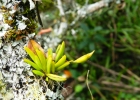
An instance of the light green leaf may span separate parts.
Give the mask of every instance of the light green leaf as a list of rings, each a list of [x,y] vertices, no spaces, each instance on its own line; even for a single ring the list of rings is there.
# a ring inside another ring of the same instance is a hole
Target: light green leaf
[[[43,70],[39,67],[41,66],[39,66],[33,62],[28,59],[23,59],[24,61],[25,62],[29,64],[34,68],[37,70]]]
[[[55,81],[64,81],[68,78],[65,77],[53,74],[47,74],[47,76],[51,79]]]
[[[42,77],[45,75],[44,73],[38,70],[32,70],[33,73]]]
[[[28,47],[24,47],[24,49],[34,62],[34,58],[35,54],[34,55],[33,51],[31,51]]]
[[[45,68],[47,64],[47,62],[46,62],[44,53],[37,49],[36,48],[36,52],[39,60],[40,60],[42,69],[45,71]]]
[[[83,86],[81,85],[76,85],[75,88],[75,92],[78,93],[82,91],[83,90]]]

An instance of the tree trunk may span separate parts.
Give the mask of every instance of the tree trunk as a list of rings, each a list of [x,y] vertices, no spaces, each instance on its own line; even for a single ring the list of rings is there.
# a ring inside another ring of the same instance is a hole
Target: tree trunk
[[[23,58],[26,58],[27,56],[26,52],[24,51],[24,47],[27,43],[29,39],[34,37],[35,33],[35,30],[37,25],[35,21],[35,3],[31,0],[0,0],[0,99],[5,100],[44,100],[49,99],[51,100],[58,99],[56,100],[64,98],[60,95],[61,90],[60,86],[54,84],[53,86],[49,87],[48,83],[44,80],[37,77],[32,73],[32,67],[29,65],[23,62]]]

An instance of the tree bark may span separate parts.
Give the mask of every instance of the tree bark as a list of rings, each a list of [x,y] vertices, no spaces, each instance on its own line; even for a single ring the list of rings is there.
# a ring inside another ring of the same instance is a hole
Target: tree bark
[[[27,56],[26,52],[24,51],[24,47],[27,43],[30,38],[34,38],[35,32],[35,30],[37,26],[35,19],[36,14],[35,13],[35,3],[31,0],[4,0],[0,0],[0,99],[5,100],[44,100],[48,99],[52,100],[57,99],[61,99],[63,98],[60,93],[61,89],[60,86],[54,84],[51,88],[49,85],[46,81],[40,78],[35,76],[32,72],[32,67],[29,65],[23,62],[23,58],[26,58]]]

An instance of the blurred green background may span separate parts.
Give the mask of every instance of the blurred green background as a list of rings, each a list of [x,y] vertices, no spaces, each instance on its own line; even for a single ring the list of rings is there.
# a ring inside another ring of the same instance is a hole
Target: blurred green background
[[[75,59],[95,49],[95,52],[90,60],[85,63],[77,65],[70,65],[67,69],[70,71],[75,82],[73,92],[72,92],[74,100],[91,100],[91,96],[86,84],[87,79],[89,84],[90,89],[95,100],[140,100],[140,61],[140,0],[126,0],[119,4],[110,4],[110,6],[97,11],[89,15],[85,18],[79,20],[75,26],[70,28],[62,38],[66,43],[66,49],[67,55],[69,59]],[[81,0],[76,0],[81,6],[86,3]],[[100,0],[89,0],[89,3],[94,3]],[[71,29],[76,30],[76,34],[72,34]],[[51,15],[51,11],[46,11],[46,13]],[[88,79],[87,78],[87,73],[89,69]],[[54,15],[58,15],[58,12],[54,14]],[[51,2],[52,6],[54,4]],[[54,17],[54,19],[56,18],[58,17]],[[68,18],[71,20],[73,19]],[[48,25],[49,27],[49,22]]]

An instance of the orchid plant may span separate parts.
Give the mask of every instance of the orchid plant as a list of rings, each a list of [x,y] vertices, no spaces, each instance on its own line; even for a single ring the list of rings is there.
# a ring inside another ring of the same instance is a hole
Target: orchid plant
[[[24,47],[25,50],[28,54],[30,56],[31,60],[26,58],[24,59],[24,63],[25,62],[31,65],[33,68],[32,72],[36,75],[38,75],[42,77],[45,77],[46,81],[48,81],[50,79],[54,81],[65,81],[67,78],[66,77],[57,75],[56,72],[57,72],[64,69],[66,67],[71,63],[82,63],[89,59],[92,55],[94,52],[93,50],[92,52],[82,56],[82,57],[79,58],[75,60],[67,61],[66,59],[66,55],[64,54],[65,52],[65,43],[64,41],[60,44],[58,46],[54,54],[51,48],[48,49],[46,53],[44,51],[40,45],[36,42],[34,40],[30,40],[28,43],[28,45]]]

